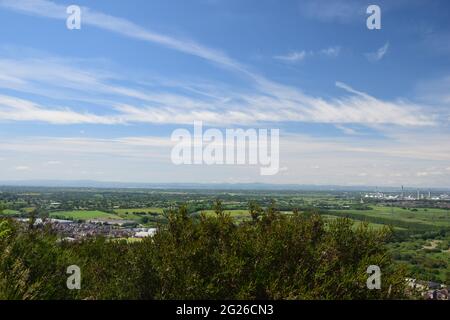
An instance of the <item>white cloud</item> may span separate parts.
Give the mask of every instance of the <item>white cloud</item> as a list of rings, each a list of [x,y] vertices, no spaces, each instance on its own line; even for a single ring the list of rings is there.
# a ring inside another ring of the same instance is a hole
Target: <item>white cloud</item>
[[[362,173],[358,173],[357,176],[362,177],[366,177],[369,175],[367,173],[363,172]]]
[[[334,47],[330,47],[323,49],[319,50],[316,52],[312,50],[308,51],[304,50],[300,51],[293,51],[288,53],[284,55],[280,55],[274,56],[274,60],[275,59],[290,63],[296,63],[304,60],[305,58],[320,55],[328,57],[335,57],[339,56],[341,50],[341,46],[332,46]]]
[[[440,171],[420,171],[422,172],[418,172],[415,174],[419,177],[435,176],[444,175],[444,173]]]
[[[43,107],[31,101],[4,95],[0,95],[0,120],[13,121],[38,121],[47,122],[53,124],[77,124],[81,123],[100,124],[109,124],[120,123],[121,121],[111,116],[101,116],[88,113],[81,113],[75,112],[67,108],[55,109],[51,109]]]
[[[273,82],[263,78],[255,78],[250,88],[239,88],[210,83],[206,86],[189,83],[176,83],[177,93],[173,91],[172,87],[163,83],[155,83],[150,86],[143,85],[140,81],[136,82],[128,81],[128,87],[115,85],[120,76],[100,69],[94,70],[86,69],[73,61],[55,58],[43,59],[4,59],[0,58],[0,64],[3,73],[9,77],[16,77],[26,84],[14,86],[14,90],[46,96],[50,99],[66,100],[70,102],[76,101],[77,108],[47,106],[28,100],[4,95],[0,95],[0,120],[13,121],[40,121],[55,124],[106,124],[113,125],[133,123],[190,124],[195,120],[202,120],[208,124],[221,126],[233,124],[258,124],[264,122],[308,122],[342,124],[354,123],[367,124],[377,124],[386,123],[411,126],[434,125],[434,119],[422,112],[425,107],[404,101],[383,101],[338,82],[336,85],[349,93],[340,97],[328,99],[306,95],[298,89]],[[83,105],[100,105],[104,111],[100,114],[84,111]],[[0,82],[0,87],[10,88],[8,83]]]
[[[53,160],[49,160],[51,161],[47,161],[46,164],[47,165],[60,165],[61,163],[61,161]]]
[[[424,144],[427,140],[419,129],[416,134],[407,136],[395,135],[388,141],[380,140],[362,141],[350,138],[316,137],[297,134],[282,134],[280,138],[280,166],[289,168],[289,174],[279,174],[267,180],[259,175],[258,168],[250,166],[178,166],[171,164],[170,153],[173,143],[169,137],[125,137],[106,139],[84,138],[56,138],[52,137],[30,138],[18,138],[7,141],[0,142],[0,151],[9,154],[12,159],[25,158],[29,161],[54,156],[64,163],[64,166],[45,166],[32,172],[35,179],[77,179],[77,175],[84,171],[96,178],[123,181],[187,182],[198,181],[198,177],[206,177],[201,182],[224,181],[228,179],[238,180],[243,176],[250,182],[322,184],[344,184],[397,185],[448,186],[450,172],[445,170],[450,160],[450,146],[443,146],[444,137],[433,139]],[[14,179],[17,170],[11,171],[7,166],[0,166],[0,176],[4,179]]]
[[[86,7],[82,7],[82,24],[93,26],[129,37],[137,39],[162,45],[169,48],[200,57],[215,63],[234,69],[244,71],[242,66],[219,51],[208,48],[189,40],[184,40],[154,32],[148,29],[143,28],[128,20],[116,17],[92,10]],[[67,15],[66,10],[67,6],[57,4],[51,1],[43,0],[0,0],[0,6],[9,9],[38,16],[46,17],[56,19],[67,20]]]
[[[336,57],[340,54],[341,50],[341,47],[337,46],[333,46],[335,47],[331,47],[324,49],[320,50],[320,53],[327,56],[332,57]]]
[[[386,42],[385,45],[384,45],[378,49],[377,50],[377,51],[371,53],[367,53],[366,56],[369,61],[374,62],[380,61],[387,53],[389,48],[389,42]]]
[[[340,125],[336,125],[335,127],[343,132],[348,135],[357,135],[358,133],[358,132],[351,128]]]
[[[304,60],[307,54],[306,51],[302,50],[304,51],[299,51],[291,52],[285,55],[279,55],[274,57],[275,59],[280,60],[287,62],[293,63],[298,62]]]
[[[346,183],[349,176],[355,177],[355,183],[385,184],[416,183],[432,185],[448,185],[448,175],[424,175],[417,177],[416,172],[444,172],[449,160],[448,134],[433,135],[429,132],[437,123],[435,117],[426,106],[402,99],[383,100],[339,82],[335,85],[343,90],[338,96],[330,97],[309,95],[298,88],[277,83],[260,75],[221,52],[193,42],[155,33],[126,20],[84,9],[83,23],[132,38],[154,43],[208,60],[250,79],[248,86],[234,86],[211,82],[206,85],[198,79],[167,83],[159,79],[152,84],[114,72],[89,68],[78,61],[47,57],[24,59],[17,58],[7,59],[0,58],[0,87],[27,94],[19,98],[0,94],[0,121],[40,121],[52,124],[91,124],[126,125],[135,123],[190,124],[195,120],[202,120],[207,124],[218,126],[256,125],[273,126],[285,122],[330,123],[350,135],[342,139],[333,138],[323,139],[297,135],[283,138],[282,165],[290,169],[288,174],[269,182],[296,183]],[[31,162],[43,164],[39,174],[46,178],[77,178],[79,172],[103,174],[126,181],[197,181],[200,175],[216,180],[237,179],[248,174],[249,180],[264,179],[244,168],[206,168],[186,167],[174,169],[168,161],[171,144],[166,137],[124,137],[114,139],[70,138],[26,138],[0,142],[0,149],[16,159],[20,156],[39,157],[39,161]],[[28,1],[0,0],[0,5],[19,11],[46,17],[66,19],[65,6],[42,0]],[[337,57],[340,53],[340,47],[330,47],[321,50],[292,52],[278,57],[293,62],[302,60],[309,56]],[[380,130],[385,134],[384,139],[370,141],[356,136],[350,124],[361,124]],[[15,177],[10,168],[26,167],[9,164],[0,168],[0,177]],[[335,16],[347,19],[354,8],[345,5]],[[373,54],[374,61],[382,59],[388,51],[389,43]],[[44,166],[49,157],[60,159],[64,166]],[[434,163],[442,169],[428,170],[430,163]],[[398,134],[399,127],[407,127],[405,135]],[[360,171],[368,176],[357,176]],[[332,16],[330,11],[323,16]],[[123,170],[125,164],[129,170]]]
[[[382,101],[366,94],[326,99],[306,95],[296,88],[277,83],[263,77],[219,51],[186,40],[182,40],[145,29],[127,20],[103,14],[83,7],[83,23],[133,38],[159,44],[178,51],[198,56],[232,70],[251,79],[251,90],[243,90],[239,88],[231,88],[229,92],[222,93],[218,99],[210,96],[208,91],[203,97],[170,93],[156,94],[135,86],[126,87],[114,85],[108,82],[110,75],[82,71],[66,66],[62,68],[59,61],[50,61],[54,68],[37,67],[37,61],[28,61],[28,66],[33,65],[29,70],[19,63],[14,63],[19,68],[9,68],[10,73],[5,75],[18,81],[13,84],[3,80],[3,86],[12,86],[16,88],[49,94],[48,83],[57,87],[51,93],[58,92],[57,85],[60,79],[64,89],[71,89],[72,96],[80,97],[73,91],[82,90],[84,98],[89,93],[105,105],[112,106],[114,113],[105,115],[98,115],[65,108],[64,110],[45,108],[35,103],[30,107],[29,114],[19,112],[18,108],[0,114],[0,119],[22,121],[34,120],[52,123],[91,123],[114,124],[134,122],[165,123],[190,123],[194,120],[201,120],[213,124],[252,124],[262,122],[296,121],[301,122],[343,123],[417,125],[433,124],[432,119],[421,114],[419,106],[401,101]],[[0,6],[22,12],[51,18],[66,19],[65,6],[44,0],[27,1],[23,0],[0,0]],[[289,61],[300,61],[308,53],[301,51],[283,57]],[[118,96],[140,100],[139,103],[125,103],[113,96]],[[338,48],[329,48],[320,53],[330,55],[338,54]],[[381,57],[386,53],[387,47],[377,55]],[[105,101],[104,94],[109,94],[111,100]],[[15,65],[10,61],[4,61],[3,65]]]
[[[14,169],[17,171],[30,171],[31,169],[30,167],[26,166],[16,166]]]

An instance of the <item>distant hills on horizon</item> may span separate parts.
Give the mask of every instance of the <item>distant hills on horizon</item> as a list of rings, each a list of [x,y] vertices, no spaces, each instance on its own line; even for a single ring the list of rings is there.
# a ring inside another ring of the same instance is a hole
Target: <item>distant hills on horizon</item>
[[[187,189],[232,190],[267,190],[306,191],[341,191],[392,192],[397,192],[401,191],[401,186],[396,187],[386,186],[352,186],[330,185],[285,184],[248,183],[146,183],[124,182],[96,181],[94,180],[19,180],[15,181],[0,181],[0,187],[50,187],[81,188],[92,188],[125,189],[129,188],[142,189]],[[431,191],[450,191],[450,187],[445,188],[429,187],[409,187],[405,186],[404,191],[424,190]]]

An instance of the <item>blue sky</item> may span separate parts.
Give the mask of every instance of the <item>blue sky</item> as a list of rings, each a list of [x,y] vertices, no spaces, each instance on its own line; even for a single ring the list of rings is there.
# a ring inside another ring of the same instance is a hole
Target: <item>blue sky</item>
[[[84,1],[0,0],[0,180],[43,179],[91,179],[109,181],[163,182],[254,182],[306,184],[448,186],[450,175],[449,109],[450,105],[450,5],[448,1],[402,0],[395,1],[319,0],[274,1],[200,0],[120,1],[106,0]],[[171,132],[179,127],[190,128],[194,120],[203,120],[208,127],[229,128],[279,128],[281,132],[281,171],[277,176],[260,177],[258,168],[246,166],[175,166],[170,162]],[[66,7],[73,3],[82,7],[81,30],[67,30],[66,25]],[[382,14],[382,30],[368,30],[366,9],[369,4],[379,4]]]

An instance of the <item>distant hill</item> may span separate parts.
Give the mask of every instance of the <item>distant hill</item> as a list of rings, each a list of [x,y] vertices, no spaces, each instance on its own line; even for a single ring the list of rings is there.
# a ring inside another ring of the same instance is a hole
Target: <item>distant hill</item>
[[[364,186],[350,186],[328,185],[313,185],[291,184],[275,184],[253,183],[144,183],[122,182],[97,181],[91,180],[19,180],[17,181],[0,181],[0,186],[35,187],[55,187],[78,188],[129,188],[152,189],[198,189],[221,190],[278,190],[321,191],[365,191],[372,192],[376,191],[385,192],[399,192],[401,187],[386,187]],[[449,191],[450,188],[434,188],[420,187],[419,190],[442,191]],[[418,188],[405,188],[405,191],[412,191]]]

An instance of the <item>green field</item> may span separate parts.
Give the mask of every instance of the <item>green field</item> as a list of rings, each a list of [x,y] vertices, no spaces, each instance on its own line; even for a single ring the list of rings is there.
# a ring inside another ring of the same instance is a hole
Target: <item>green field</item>
[[[60,218],[78,220],[102,219],[121,219],[121,217],[117,215],[107,213],[100,211],[91,211],[75,210],[73,211],[65,211],[55,212],[49,213],[50,217],[56,218]]]
[[[115,209],[114,211],[117,215],[119,217],[123,219],[129,220],[133,220],[137,222],[141,223],[147,226],[155,226],[156,223],[164,221],[166,219],[162,216],[164,208],[151,207],[149,208],[133,208]],[[144,223],[142,221],[145,217],[148,221]]]
[[[330,210],[329,213],[338,216],[344,216],[347,214],[352,218],[361,216],[361,218],[367,217],[369,221],[372,221],[378,219],[384,223],[402,227],[405,223],[412,226],[434,227],[436,228],[443,227],[445,228],[450,227],[450,211],[436,208],[407,208],[380,206],[371,206],[372,210]]]
[[[146,227],[155,227],[168,224],[168,220],[164,213],[166,209],[183,206],[196,220],[202,212],[209,217],[215,217],[215,201],[220,200],[224,212],[232,218],[236,225],[252,219],[248,210],[250,202],[256,202],[263,210],[267,210],[273,202],[282,215],[291,215],[294,208],[306,215],[316,213],[320,214],[327,225],[332,221],[340,217],[347,217],[352,221],[354,229],[366,222],[371,229],[377,230],[386,226],[391,226],[394,232],[386,244],[397,263],[405,265],[410,276],[422,280],[448,283],[450,278],[450,201],[387,201],[375,199],[365,199],[361,203],[361,192],[321,191],[282,191],[270,190],[266,191],[254,190],[243,191],[221,190],[134,190],[127,189],[119,190],[90,190],[71,188],[66,189],[40,188],[13,188],[5,187],[2,194],[0,189],[0,205],[6,209],[3,213],[3,217],[27,217],[34,211],[37,217],[50,217],[78,221],[97,220],[119,220]],[[61,202],[60,211],[50,204],[53,202]],[[82,211],[77,208],[87,208]]]
[[[127,220],[134,220],[138,222],[144,217],[149,218],[149,225],[153,225],[152,222],[154,223],[164,219],[161,214],[162,214],[163,210],[162,208],[134,208],[130,209],[116,209],[114,214],[101,211],[97,210],[84,210],[62,211],[51,212],[49,216],[53,218],[57,218],[75,220],[105,219],[108,220],[118,220],[122,219]]]
[[[20,212],[16,210],[8,209],[6,209],[2,211],[2,214],[5,215],[15,215],[20,214]]]
[[[144,213],[155,213],[162,214],[164,210],[163,208],[151,207],[149,208],[129,208],[119,209],[115,209],[114,212],[118,214],[127,214]]]
[[[250,215],[249,210],[224,210],[225,214],[229,215],[238,221],[241,221],[250,219]],[[334,215],[322,214],[321,216],[323,217],[325,221],[328,221],[333,220],[338,218],[338,215]],[[376,229],[380,229],[386,226],[387,225],[376,223],[368,223],[369,227],[372,228]],[[214,216],[217,214],[212,210],[204,210],[200,212],[202,212],[208,216]],[[354,222],[356,227],[360,225],[365,222],[361,221],[352,219]],[[292,214],[292,211],[284,211],[281,213],[286,214]],[[398,229],[403,229],[401,228],[395,228]]]
[[[386,227],[386,225],[374,223],[368,223],[369,228],[376,229],[381,229],[384,227]],[[322,218],[324,218],[325,222],[335,220],[339,218],[339,217],[332,215],[321,215]],[[354,223],[354,227],[356,228],[363,224],[364,223],[363,221],[353,220],[352,220]]]

